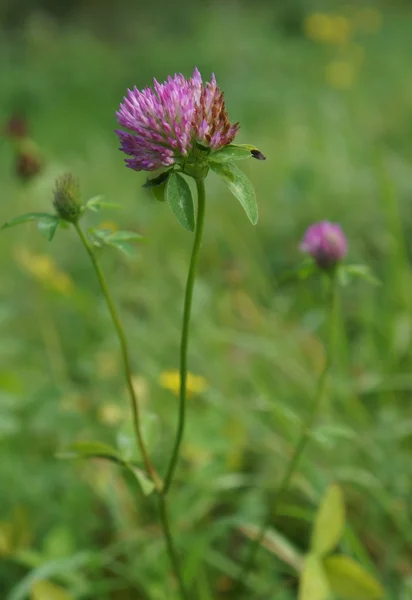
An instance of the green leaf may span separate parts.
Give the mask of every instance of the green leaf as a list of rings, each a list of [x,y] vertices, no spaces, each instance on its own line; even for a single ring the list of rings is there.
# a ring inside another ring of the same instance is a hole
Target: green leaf
[[[123,208],[121,204],[115,203],[103,202],[103,196],[99,195],[93,197],[86,202],[85,208],[94,212],[98,212],[101,208],[118,209]]]
[[[189,185],[183,177],[177,173],[171,172],[166,185],[166,199],[178,221],[183,227],[193,232],[195,226],[194,209],[193,201],[191,191]]]
[[[223,163],[250,158],[252,157],[251,150],[245,146],[235,145],[229,145],[209,155],[208,160],[212,162]]]
[[[38,228],[43,237],[49,241],[52,240],[62,220],[57,216],[49,215],[39,219],[38,224]]]
[[[67,447],[64,451],[57,454],[58,458],[68,459],[79,458],[104,458],[115,462],[124,464],[122,458],[115,448],[103,443],[94,441],[77,441]]]
[[[252,224],[256,225],[258,218],[258,209],[256,199],[255,191],[252,184],[246,176],[235,164],[231,163],[220,164],[216,163],[211,163],[210,166],[213,171],[223,178],[224,181],[232,193],[240,202]]]
[[[130,243],[125,241],[118,240],[115,240],[111,241],[106,241],[107,245],[114,247],[130,258],[135,258],[137,254],[137,251],[135,247]]]
[[[329,586],[321,560],[315,555],[310,554],[306,556],[303,569],[300,575],[298,600],[327,600],[330,592]]]
[[[154,188],[159,187],[166,183],[168,179],[171,172],[170,170],[160,174],[160,175],[152,179],[148,178],[143,186],[145,188]]]
[[[90,229],[89,232],[94,239],[94,243],[99,246],[106,245],[114,247],[121,251],[128,256],[134,258],[137,252],[135,247],[129,242],[139,241],[143,238],[141,235],[135,232],[129,231],[121,231],[113,232],[107,229]]]
[[[22,224],[27,222],[34,221],[39,221],[43,219],[49,218],[55,218],[55,216],[51,214],[47,213],[33,212],[35,213],[27,213],[18,217],[16,217],[5,223],[4,223],[0,229],[1,230],[5,229]]]
[[[74,600],[74,597],[70,594],[62,587],[51,582],[46,580],[38,580],[33,583],[31,590],[30,600]]]
[[[352,278],[360,278],[372,284],[377,285],[381,285],[381,281],[374,276],[370,269],[367,265],[358,264],[354,264],[350,265],[343,265],[340,267],[340,271],[343,271],[347,277]]]
[[[336,546],[343,534],[345,522],[345,510],[343,496],[340,487],[334,483],[327,490],[322,500],[316,516],[312,533],[311,546],[311,551],[319,555],[324,555],[329,552]]]
[[[142,236],[136,232],[132,231],[120,230],[122,231],[117,231],[112,233],[106,237],[106,242],[111,243],[121,241],[140,241],[142,238]]]
[[[383,597],[384,591],[380,583],[357,563],[350,558],[342,555],[335,555],[324,559],[324,568],[331,590],[343,600],[377,600]]]
[[[143,471],[134,465],[129,463],[125,465],[129,471],[133,474],[137,481],[144,495],[147,496],[151,494],[154,491],[155,487],[154,483],[151,480]]]

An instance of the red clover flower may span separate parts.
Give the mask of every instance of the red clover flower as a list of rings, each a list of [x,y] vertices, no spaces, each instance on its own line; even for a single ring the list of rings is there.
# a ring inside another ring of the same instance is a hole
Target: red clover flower
[[[133,133],[116,130],[121,142],[121,150],[131,158],[125,159],[126,165],[132,169],[149,171],[179,163],[184,163],[187,158],[196,151],[196,142],[213,152],[231,143],[238,132],[239,123],[231,124],[227,115],[223,94],[220,90],[213,75],[210,82],[203,83],[200,73],[196,67],[193,76],[187,79],[181,74],[177,74],[161,84],[154,80],[154,89],[148,87],[140,91],[135,87],[127,93],[116,114],[119,124]]]
[[[323,221],[310,226],[305,233],[300,249],[304,252],[312,256],[318,266],[323,269],[332,269],[347,255],[347,240],[343,231],[339,225],[327,221]]]

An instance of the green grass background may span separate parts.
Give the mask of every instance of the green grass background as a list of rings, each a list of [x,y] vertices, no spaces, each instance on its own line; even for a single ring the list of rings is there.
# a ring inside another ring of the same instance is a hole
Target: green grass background
[[[208,6],[198,3],[185,15],[177,10],[169,20],[133,9],[94,29],[86,17],[60,24],[35,11],[17,31],[5,30],[0,39],[0,116],[3,124],[15,108],[28,112],[33,137],[45,158],[45,170],[26,186],[15,179],[13,146],[4,138],[0,146],[1,222],[25,211],[50,210],[54,178],[68,169],[80,178],[84,199],[99,194],[125,208],[86,217],[89,225],[109,220],[145,235],[135,261],[107,250],[101,259],[128,332],[139,390],[143,393],[145,430],[156,466],[163,473],[171,449],[178,399],[158,384],[161,372],[178,368],[179,330],[191,235],[179,227],[167,206],[155,202],[142,187],[144,175],[125,169],[116,138],[114,114],[128,86],[145,86],[177,71],[189,76],[196,64],[206,78],[214,71],[225,94],[230,117],[241,122],[238,142],[255,144],[267,157],[266,162],[250,161],[243,165],[257,191],[260,221],[253,229],[237,203],[213,174],[209,177],[206,228],[195,295],[189,361],[190,371],[207,379],[208,391],[190,399],[183,453],[170,499],[173,526],[191,593],[200,600],[230,597],[230,581],[245,544],[240,526],[259,523],[271,501],[295,442],[322,365],[325,314],[320,281],[281,283],[283,275],[301,260],[297,247],[307,225],[319,219],[341,222],[349,240],[349,261],[368,264],[383,283],[377,288],[359,280],[342,291],[336,366],[321,417],[274,527],[301,552],[307,550],[313,514],[328,484],[337,480],[344,491],[349,520],[342,549],[362,562],[383,583],[388,600],[412,599],[411,452],[412,430],[411,388],[412,282],[410,265],[412,124],[412,77],[410,69],[412,14],[407,6],[383,10],[383,27],[373,35],[359,33],[350,41],[362,47],[364,58],[349,89],[333,89],[324,76],[328,64],[346,58],[347,48],[314,42],[284,23],[269,2],[248,6],[224,2]],[[64,585],[75,600],[175,599],[176,595],[153,503],[110,464],[56,460],[55,454],[77,438],[128,444],[128,406],[115,334],[90,266],[73,230],[60,230],[51,245],[41,238],[33,225],[25,225],[0,236],[0,554],[0,589],[5,600],[27,599],[33,575]],[[251,598],[290,600],[296,597],[297,575],[273,552],[261,551]],[[31,254],[48,254],[76,284],[72,294],[59,294],[28,275],[17,258],[24,247]],[[102,420],[102,406],[120,406],[122,418],[115,425]],[[316,8],[307,4],[297,21]]]

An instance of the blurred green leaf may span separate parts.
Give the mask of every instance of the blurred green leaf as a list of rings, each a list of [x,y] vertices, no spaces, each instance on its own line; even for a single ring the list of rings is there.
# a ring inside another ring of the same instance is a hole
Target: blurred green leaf
[[[122,458],[115,448],[101,442],[89,441],[78,441],[68,446],[64,451],[58,453],[57,457],[62,459],[85,458],[104,458],[119,463],[124,463]]]
[[[53,215],[48,213],[36,212],[31,213],[27,213],[18,217],[16,217],[4,223],[0,229],[1,230],[5,229],[22,224],[28,222],[35,221],[39,221],[45,219],[50,219],[57,218]]]
[[[367,265],[358,264],[353,264],[351,265],[341,265],[339,270],[345,274],[349,278],[359,278],[364,280],[372,284],[377,285],[381,285],[381,281],[373,275],[370,269]]]
[[[45,580],[38,580],[33,583],[30,596],[30,600],[74,600],[74,596],[68,593],[64,588],[49,581]]]
[[[125,465],[128,469],[134,476],[138,482],[141,489],[144,495],[147,496],[151,494],[154,491],[155,487],[153,483],[146,474],[146,473],[137,467],[129,463]]]
[[[214,163],[210,163],[211,169],[222,178],[233,195],[237,198],[244,209],[249,219],[253,225],[256,225],[258,218],[258,210],[255,191],[253,185],[242,171],[234,164],[229,162],[224,164]]]
[[[93,197],[86,202],[85,208],[94,212],[96,212],[103,208],[116,209],[120,209],[124,207],[118,203],[103,202],[103,196],[98,195]]]
[[[321,560],[315,555],[310,554],[305,557],[303,568],[300,575],[298,600],[326,600],[329,596],[330,591]]]
[[[43,552],[50,559],[63,557],[72,555],[75,550],[75,542],[74,537],[71,531],[67,526],[61,525],[56,525],[46,535],[43,542]]]
[[[166,199],[178,221],[183,227],[193,232],[195,226],[194,207],[192,195],[189,185],[183,177],[177,173],[171,172],[166,185]]]
[[[46,562],[31,571],[21,579],[8,595],[7,600],[25,600],[29,594],[35,582],[41,580],[45,580],[51,577],[58,576],[62,576],[71,573],[76,573],[81,569],[89,565],[93,557],[92,552],[81,552],[69,557],[60,558]],[[41,600],[45,600],[43,597]]]
[[[38,228],[43,237],[49,241],[52,240],[62,220],[57,216],[49,215],[50,216],[40,218],[38,222]]]
[[[383,597],[384,591],[380,583],[357,563],[350,558],[342,555],[335,555],[324,559],[324,567],[330,587],[334,593],[344,600],[377,600]]]
[[[143,239],[141,235],[136,232],[132,231],[121,230],[111,233],[106,239],[106,243],[115,243],[121,241],[139,241]]]
[[[121,251],[128,256],[132,258],[136,256],[137,252],[136,248],[129,242],[135,242],[143,239],[141,235],[132,231],[119,231],[113,232],[108,229],[90,229],[90,234],[98,245],[102,245],[111,246]]]
[[[323,497],[316,516],[311,539],[311,551],[319,555],[323,555],[331,551],[337,545],[343,534],[345,522],[345,510],[343,496],[340,487],[335,484],[329,486]]]

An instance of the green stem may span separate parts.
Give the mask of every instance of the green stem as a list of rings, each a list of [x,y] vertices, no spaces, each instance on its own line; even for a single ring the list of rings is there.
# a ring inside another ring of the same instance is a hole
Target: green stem
[[[130,398],[136,439],[140,450],[147,473],[155,485],[158,490],[160,483],[159,478],[151,462],[146,448],[141,430],[139,409],[137,397],[133,386],[130,355],[123,327],[119,318],[116,307],[112,298],[105,278],[96,256],[87,238],[77,222],[74,226],[86,251],[90,258],[96,274],[116,331],[120,345],[125,375]]]
[[[167,547],[168,554],[177,579],[182,600],[188,600],[189,597],[186,590],[181,573],[180,565],[177,552],[176,550],[171,532],[166,502],[166,497],[160,493],[158,494],[159,502],[159,512]]]
[[[180,386],[179,407],[178,424],[175,441],[171,457],[165,478],[163,490],[163,494],[166,495],[172,482],[184,433],[186,410],[187,361],[191,310],[194,286],[201,244],[204,226],[205,208],[205,187],[203,179],[196,180],[198,199],[198,205],[195,234],[187,279],[184,304],[183,321],[180,350]]]
[[[169,556],[176,577],[178,581],[182,600],[189,600],[184,586],[177,555],[170,529],[165,498],[162,494],[162,483],[151,462],[146,449],[140,425],[140,417],[137,397],[133,386],[130,355],[125,333],[112,298],[106,281],[104,275],[91,246],[84,233],[78,223],[74,225],[83,245],[91,260],[104,296],[117,333],[120,345],[124,367],[125,375],[130,396],[136,440],[142,456],[147,473],[153,482],[159,499],[159,514]]]
[[[237,588],[238,589],[245,586],[249,575],[253,568],[259,550],[265,537],[267,531],[274,517],[276,516],[283,499],[289,487],[292,478],[298,466],[304,451],[311,436],[311,431],[319,412],[326,389],[326,385],[332,362],[333,351],[335,345],[334,341],[336,328],[337,290],[336,278],[333,273],[329,278],[328,319],[328,344],[326,361],[323,369],[319,377],[316,392],[306,420],[303,424],[300,436],[289,463],[280,484],[273,504],[257,535],[250,545],[249,552],[239,574]]]

